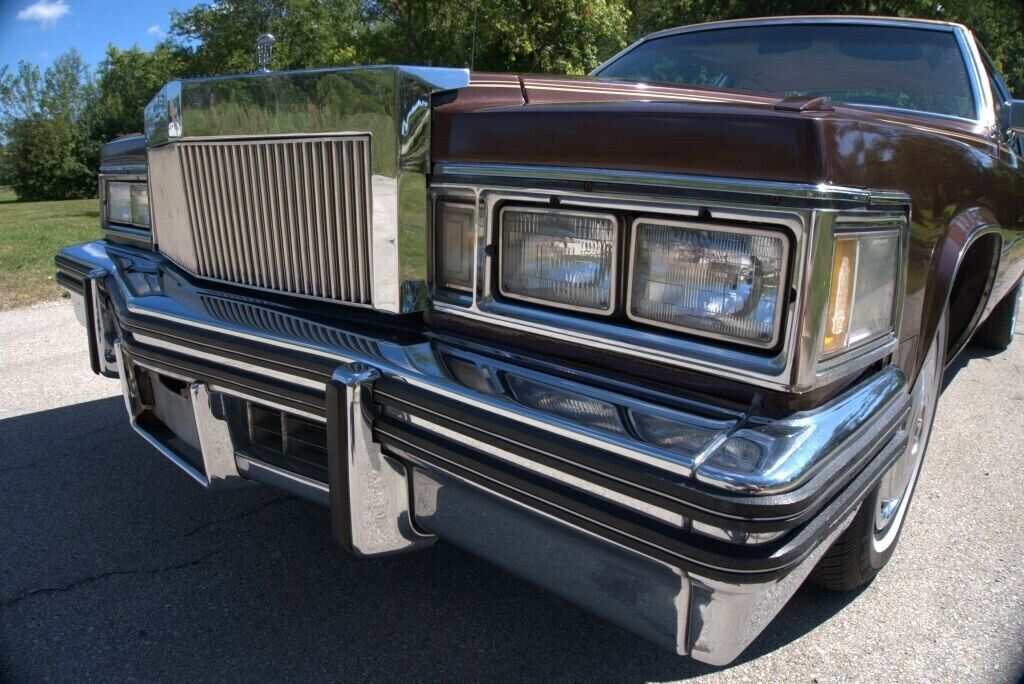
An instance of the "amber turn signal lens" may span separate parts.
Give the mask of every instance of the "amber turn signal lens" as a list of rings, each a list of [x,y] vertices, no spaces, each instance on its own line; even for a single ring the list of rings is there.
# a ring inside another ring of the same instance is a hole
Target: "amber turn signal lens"
[[[827,354],[845,348],[848,337],[857,261],[857,239],[843,239],[836,241],[834,249],[830,292],[827,313],[825,334],[823,344],[823,352]]]
[[[837,237],[834,249],[830,290],[822,349],[824,355],[834,354],[866,343],[893,330],[900,247],[899,233],[874,231]]]

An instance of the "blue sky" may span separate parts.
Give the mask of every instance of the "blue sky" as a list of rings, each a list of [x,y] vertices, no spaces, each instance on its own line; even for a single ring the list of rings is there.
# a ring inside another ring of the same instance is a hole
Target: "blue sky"
[[[126,49],[136,44],[145,49],[152,48],[168,30],[171,9],[186,9],[199,3],[194,0],[0,0],[0,65],[15,64],[22,58],[45,68],[58,56],[72,47],[76,47],[93,69],[103,57],[108,43]]]

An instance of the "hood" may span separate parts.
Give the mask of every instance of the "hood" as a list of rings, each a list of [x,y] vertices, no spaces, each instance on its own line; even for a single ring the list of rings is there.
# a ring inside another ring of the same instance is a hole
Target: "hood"
[[[714,90],[583,79],[487,74],[473,74],[469,87],[435,96],[432,156],[434,162],[515,164],[632,170],[817,184],[827,180],[821,132],[836,112],[810,100],[795,101]]]

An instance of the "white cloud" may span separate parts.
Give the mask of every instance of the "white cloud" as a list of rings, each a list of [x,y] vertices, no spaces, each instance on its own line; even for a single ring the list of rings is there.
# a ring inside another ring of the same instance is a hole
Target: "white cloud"
[[[159,38],[164,36],[164,32],[159,25],[154,24],[154,25],[149,26],[146,32],[150,35],[155,36]]]
[[[18,21],[38,22],[41,28],[45,29],[53,27],[59,19],[71,13],[70,6],[63,0],[38,0],[38,1],[20,10],[17,14]]]

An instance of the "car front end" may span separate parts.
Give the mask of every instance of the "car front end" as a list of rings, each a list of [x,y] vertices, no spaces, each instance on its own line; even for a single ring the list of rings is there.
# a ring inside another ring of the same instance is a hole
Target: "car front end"
[[[914,409],[908,379],[914,361],[899,344],[909,255],[909,200],[905,195],[819,183],[820,131],[834,125],[829,111],[806,101],[724,97],[651,86],[639,97],[614,84],[475,75],[460,70],[368,67],[183,80],[167,84],[146,110],[146,134],[108,144],[99,181],[105,239],[60,250],[57,273],[86,326],[93,371],[121,379],[129,420],[144,439],[204,487],[221,491],[260,482],[324,505],[338,544],[362,557],[416,550],[442,538],[679,654],[720,666],[735,659],[783,607],[907,447]],[[683,148],[646,149],[668,125]]]

